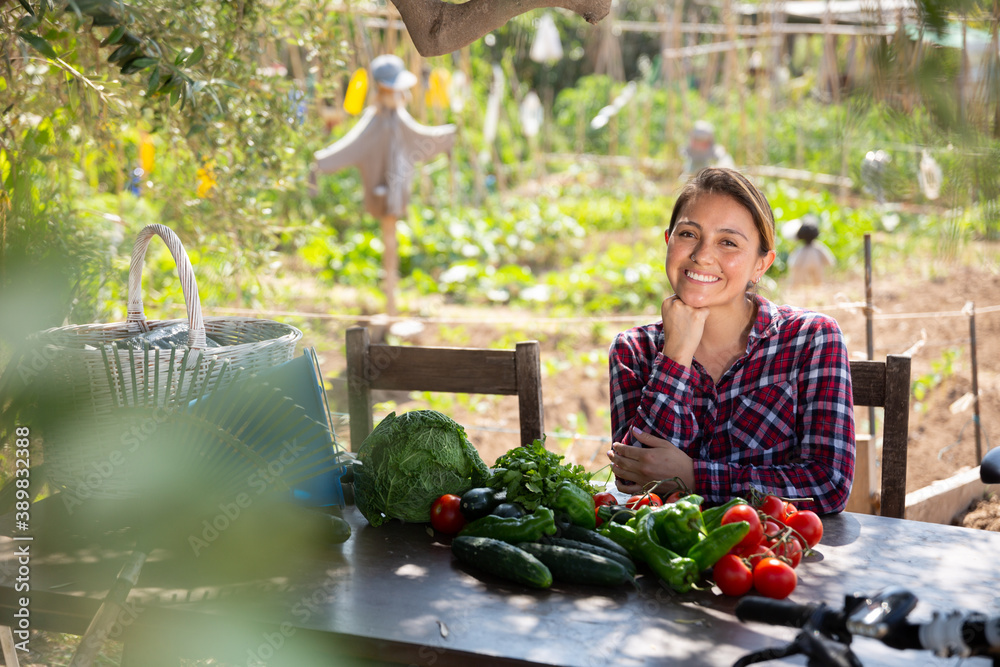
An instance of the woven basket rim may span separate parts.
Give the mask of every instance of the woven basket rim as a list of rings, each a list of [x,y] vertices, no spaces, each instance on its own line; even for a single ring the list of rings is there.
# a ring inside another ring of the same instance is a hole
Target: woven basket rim
[[[297,342],[303,338],[303,332],[293,325],[268,319],[245,317],[205,317],[204,321],[206,326],[231,323],[243,325],[262,325],[267,328],[276,329],[285,329],[285,332],[269,338],[215,347],[197,348],[216,352],[220,350],[248,346],[263,346],[273,344],[285,344]],[[29,338],[59,350],[66,350],[96,352],[98,350],[86,350],[81,346],[64,344],[64,341],[45,340],[63,334],[110,331],[120,328],[123,333],[137,333],[129,330],[129,322],[123,321],[112,323],[95,323],[66,325],[35,332]],[[147,320],[147,325],[152,329],[163,327],[178,323],[188,323],[186,318],[165,320]]]

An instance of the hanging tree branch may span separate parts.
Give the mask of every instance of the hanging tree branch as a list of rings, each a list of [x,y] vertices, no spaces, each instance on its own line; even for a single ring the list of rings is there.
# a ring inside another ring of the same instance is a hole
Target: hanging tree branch
[[[596,24],[608,14],[612,0],[469,0],[460,4],[454,4],[440,0],[390,0],[396,7],[418,52],[425,57],[442,55],[456,51],[507,23],[512,18],[528,11],[544,7],[559,7],[573,11],[592,24]]]

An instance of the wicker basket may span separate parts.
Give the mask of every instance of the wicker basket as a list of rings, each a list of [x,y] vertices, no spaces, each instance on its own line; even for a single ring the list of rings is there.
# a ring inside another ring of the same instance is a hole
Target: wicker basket
[[[63,326],[34,334],[42,356],[50,362],[46,369],[49,386],[60,386],[60,397],[76,418],[89,416],[98,421],[109,418],[119,408],[174,408],[178,403],[227,385],[238,372],[252,374],[291,360],[302,334],[297,328],[274,321],[249,318],[203,318],[194,270],[179,238],[167,226],[152,224],[140,231],[132,251],[128,289],[128,318],[122,323]],[[175,260],[188,314],[189,345],[170,349],[121,349],[113,341],[179,323],[185,320],[146,320],[142,302],[141,274],[147,246],[155,234],[164,240]],[[46,465],[50,479],[64,489],[80,476],[92,472],[93,463],[101,464],[120,443],[94,438],[46,438]],[[107,479],[97,495],[119,498],[133,493],[124,479],[118,485]],[[206,334],[220,346],[206,347]]]

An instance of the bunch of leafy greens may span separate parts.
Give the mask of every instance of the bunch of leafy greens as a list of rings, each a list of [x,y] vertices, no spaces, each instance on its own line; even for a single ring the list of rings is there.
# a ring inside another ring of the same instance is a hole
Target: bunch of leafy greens
[[[474,447],[467,438],[463,427],[445,415],[433,410],[416,410],[398,416],[391,412],[362,443],[357,454],[361,465],[355,472],[355,500],[359,509],[372,526],[378,526],[394,518],[409,522],[429,522],[432,503],[440,496],[448,493],[460,495],[471,488],[484,485],[490,473]]]
[[[489,486],[498,490],[505,488],[508,502],[517,502],[529,511],[534,511],[539,506],[546,506],[551,500],[557,487],[564,481],[569,481],[590,493],[596,492],[590,482],[591,476],[580,464],[562,464],[563,456],[547,450],[541,440],[535,440],[533,443],[512,449],[496,460]]]

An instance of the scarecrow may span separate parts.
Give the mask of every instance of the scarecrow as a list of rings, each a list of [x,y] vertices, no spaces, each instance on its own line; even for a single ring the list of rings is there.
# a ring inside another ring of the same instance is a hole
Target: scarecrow
[[[689,143],[683,150],[685,175],[692,175],[707,167],[716,167],[733,168],[735,163],[722,144],[716,143],[714,126],[707,121],[697,120],[694,125],[689,135]]]
[[[410,89],[417,83],[417,77],[406,69],[402,60],[393,54],[375,57],[369,66],[376,86],[375,104],[366,109],[354,128],[334,144],[316,152],[311,178],[314,184],[316,173],[331,173],[354,165],[360,169],[364,190],[365,210],[380,220],[385,249],[383,257],[387,314],[396,315],[396,286],[398,275],[398,259],[395,227],[397,220],[406,215],[416,163],[450,151],[454,142],[456,129],[454,125],[424,126],[413,119],[404,107]]]

